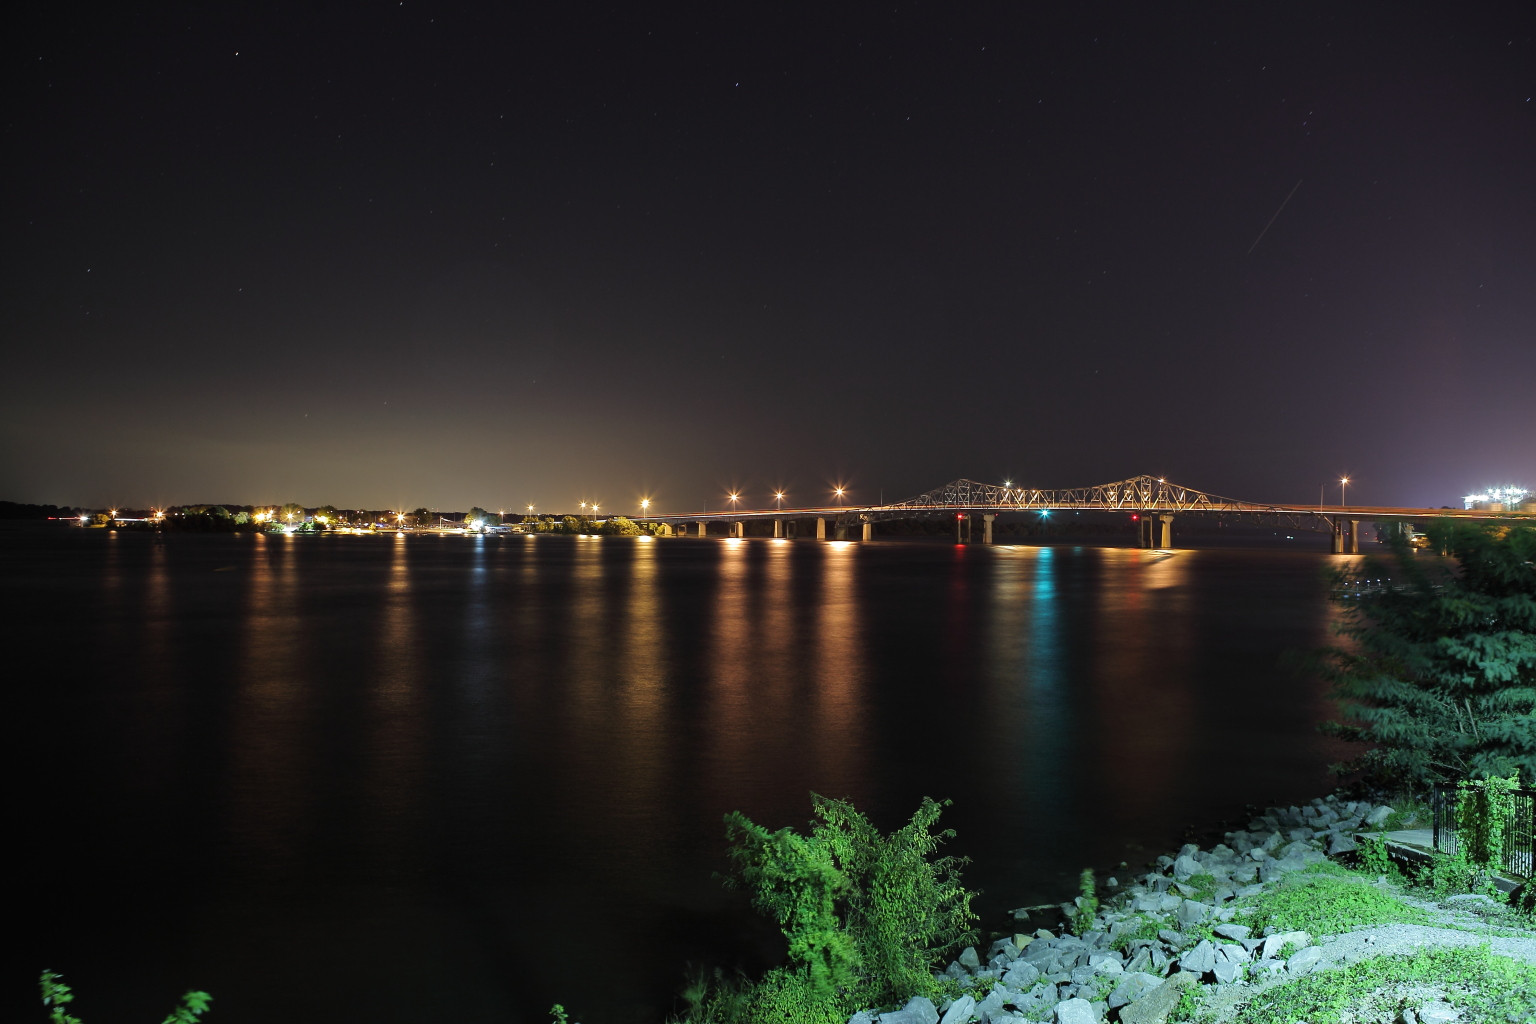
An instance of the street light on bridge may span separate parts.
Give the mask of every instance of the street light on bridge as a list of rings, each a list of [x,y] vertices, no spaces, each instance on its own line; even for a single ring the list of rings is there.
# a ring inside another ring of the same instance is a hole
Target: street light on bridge
[[[839,485],[834,488],[834,495],[839,506],[841,506],[845,493],[845,487]]]
[[[1341,493],[1340,505],[1342,508],[1345,504],[1345,490],[1350,478],[1346,476],[1340,477]]]

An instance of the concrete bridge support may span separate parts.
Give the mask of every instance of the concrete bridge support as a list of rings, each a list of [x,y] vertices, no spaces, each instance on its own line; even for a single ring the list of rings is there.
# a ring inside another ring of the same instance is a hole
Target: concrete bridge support
[[[703,521],[698,521],[694,524],[695,528],[695,536],[702,538],[707,535],[707,523]],[[683,535],[687,535],[687,525],[682,526]]]
[[[983,523],[983,543],[990,546],[993,542],[993,526],[994,522],[997,517],[995,513],[985,513],[982,515]]]
[[[1331,534],[1331,554],[1344,554],[1344,547],[1343,524],[1341,519],[1333,516],[1330,520]]]
[[[734,538],[745,538],[745,523],[741,521],[731,523],[730,529],[730,536]]]
[[[1166,550],[1172,549],[1172,524],[1175,516],[1169,514],[1163,514],[1158,517],[1160,524],[1160,548]]]
[[[1348,554],[1359,555],[1359,520],[1352,519],[1348,521],[1347,540]]]
[[[865,520],[862,525],[862,534],[861,539],[864,541],[869,541],[873,539],[874,535],[874,522]]]
[[[957,515],[956,523],[957,535],[956,544],[962,544],[970,543],[972,538],[972,517],[968,514]]]
[[[816,540],[827,540],[826,522],[825,518],[816,518]]]
[[[785,521],[781,519],[774,519],[774,530],[773,535],[775,539],[783,538],[785,533]]]

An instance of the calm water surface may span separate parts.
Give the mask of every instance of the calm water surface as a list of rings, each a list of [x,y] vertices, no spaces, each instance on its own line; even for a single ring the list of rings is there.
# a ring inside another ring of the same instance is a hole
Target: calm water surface
[[[770,826],[805,823],[811,791],[850,798],[886,829],[902,823],[925,794],[956,801],[945,815],[988,923],[1003,926],[1005,908],[1065,897],[1079,868],[1143,861],[1181,842],[1183,828],[1242,813],[1244,803],[1308,798],[1326,788],[1333,751],[1313,730],[1329,712],[1318,683],[1290,674],[1277,661],[1328,637],[1323,554],[1282,550],[1147,551],[1083,547],[956,547],[942,544],[535,538],[169,536],[65,530],[0,533],[0,590],[11,637],[13,823],[28,857],[14,875],[29,953],[9,971],[8,1019],[33,1019],[31,980],[43,966],[66,973],[86,1020],[158,1019],[188,986],[213,991],[219,1024],[296,1020],[534,1022],[558,999],[589,1024],[660,1021],[689,961],[761,968],[781,943],[710,876],[725,867],[722,814],[735,808]]]

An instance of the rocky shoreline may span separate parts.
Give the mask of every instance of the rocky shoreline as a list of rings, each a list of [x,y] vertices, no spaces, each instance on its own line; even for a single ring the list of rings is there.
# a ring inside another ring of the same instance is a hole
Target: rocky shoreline
[[[1252,913],[1240,904],[1293,873],[1356,849],[1355,833],[1384,823],[1394,809],[1330,795],[1302,807],[1271,808],[1207,851],[1188,843],[1176,855],[1159,857],[1156,869],[1106,900],[1082,935],[1056,934],[1044,928],[992,942],[984,955],[969,947],[943,973],[958,982],[963,994],[938,1004],[920,995],[893,1011],[864,1010],[851,1016],[848,1024],[1012,1024],[1027,1021],[1054,1021],[1058,1024],[1165,1024],[1189,992],[1219,1017],[1219,1007],[1240,1004],[1258,992],[1323,968],[1391,951],[1391,928],[1448,932],[1443,945],[1468,945],[1480,939],[1456,928],[1431,929],[1405,924],[1328,937],[1268,928],[1258,933],[1242,919]],[[1451,1005],[1430,992],[1399,1018],[1430,1024],[1460,1019]],[[1502,940],[1498,953],[1536,964],[1536,933]],[[1085,910],[1081,898],[1060,908],[1068,918]],[[1407,949],[1438,942],[1419,933]]]

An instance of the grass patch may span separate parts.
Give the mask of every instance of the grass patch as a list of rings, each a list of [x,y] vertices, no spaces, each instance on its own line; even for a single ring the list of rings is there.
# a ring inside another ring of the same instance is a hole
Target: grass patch
[[[1295,872],[1246,903],[1254,911],[1250,923],[1257,934],[1268,928],[1278,931],[1305,931],[1314,936],[1341,934],[1355,929],[1395,923],[1432,925],[1431,917],[1420,909],[1407,905],[1390,893],[1378,888],[1371,878],[1332,863],[1321,863],[1299,872]]]
[[[1343,1024],[1350,1021],[1388,1021],[1401,1019],[1401,1011],[1441,997],[1461,1011],[1463,1024],[1499,1024],[1536,1019],[1536,972],[1527,964],[1493,954],[1485,947],[1430,949],[1407,955],[1392,955],[1361,961],[1342,969],[1320,972],[1268,989],[1238,1010],[1232,1024],[1270,1024],[1277,1021],[1306,1021],[1310,1024]]]
[[[1120,952],[1124,952],[1132,942],[1140,940],[1151,940],[1157,938],[1159,931],[1166,926],[1162,919],[1139,913],[1134,916],[1136,925],[1133,930],[1119,934],[1113,938],[1110,944],[1111,949]]]
[[[1185,884],[1191,887],[1194,893],[1191,898],[1201,902],[1211,902],[1214,898],[1216,887],[1216,880],[1213,875],[1206,873],[1200,873],[1190,876]]]

